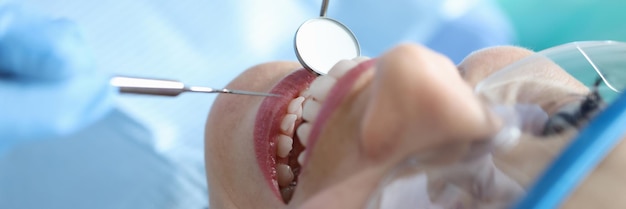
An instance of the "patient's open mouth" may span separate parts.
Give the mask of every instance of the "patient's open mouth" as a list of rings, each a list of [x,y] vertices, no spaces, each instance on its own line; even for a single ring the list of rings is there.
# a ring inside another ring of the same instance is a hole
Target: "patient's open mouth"
[[[254,134],[255,151],[260,168],[272,191],[286,203],[290,201],[297,185],[298,179],[306,154],[305,146],[306,146],[314,123],[329,92],[338,79],[366,59],[361,57],[354,60],[344,60],[339,63],[326,75],[317,77],[312,73],[304,69],[293,72],[282,80],[269,93],[284,95],[280,98],[269,97],[264,100],[257,113]]]

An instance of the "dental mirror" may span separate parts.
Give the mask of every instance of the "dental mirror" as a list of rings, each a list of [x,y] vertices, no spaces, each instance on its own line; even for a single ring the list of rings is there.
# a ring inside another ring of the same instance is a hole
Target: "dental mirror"
[[[318,74],[322,75],[327,74],[334,64],[343,59],[351,59],[360,56],[360,47],[356,38],[352,32],[343,24],[335,20],[325,17],[326,11],[328,4],[328,0],[324,0],[322,6],[320,17],[305,21],[298,29],[295,34],[294,44],[296,55],[300,63],[306,68],[313,71]]]

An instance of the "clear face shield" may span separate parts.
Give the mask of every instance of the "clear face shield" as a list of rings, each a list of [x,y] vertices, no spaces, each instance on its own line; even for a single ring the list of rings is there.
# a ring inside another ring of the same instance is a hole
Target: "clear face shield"
[[[502,130],[490,139],[473,145],[468,154],[454,162],[435,165],[421,162],[419,157],[408,158],[384,177],[366,205],[369,209],[390,208],[558,208],[581,183],[622,139],[626,131],[626,95],[620,94],[626,87],[626,43],[607,41],[591,41],[571,43],[547,49],[518,61],[487,77],[475,87],[475,93],[488,104],[503,121]],[[570,102],[563,104],[537,103],[545,96],[566,98]],[[568,73],[573,79],[553,79],[561,73]],[[562,95],[550,95],[546,91],[561,88]],[[573,84],[579,85],[579,89],[566,88]]]

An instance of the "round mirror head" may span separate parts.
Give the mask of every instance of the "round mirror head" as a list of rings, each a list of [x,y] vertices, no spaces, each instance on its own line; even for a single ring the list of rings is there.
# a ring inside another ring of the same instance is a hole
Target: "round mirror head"
[[[345,26],[337,21],[327,18],[321,17],[306,21],[300,26],[295,35],[295,51],[298,59],[304,67],[315,72],[320,75],[327,74],[330,69],[339,61],[345,59],[351,59],[360,56],[360,48],[358,42],[352,32]]]

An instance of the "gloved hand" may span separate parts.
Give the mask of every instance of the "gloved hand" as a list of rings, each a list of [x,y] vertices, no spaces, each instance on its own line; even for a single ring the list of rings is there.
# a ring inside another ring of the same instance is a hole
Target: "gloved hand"
[[[86,46],[74,24],[66,20],[49,18],[28,11],[15,4],[0,4],[0,151],[23,141],[46,138],[52,138],[78,130],[103,116],[112,108],[115,91],[108,83],[109,76],[95,71],[94,62],[92,55]]]

